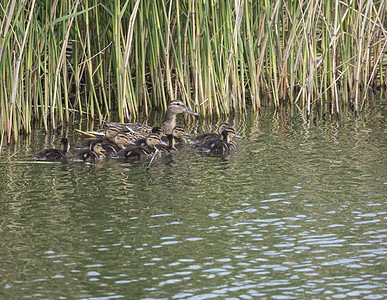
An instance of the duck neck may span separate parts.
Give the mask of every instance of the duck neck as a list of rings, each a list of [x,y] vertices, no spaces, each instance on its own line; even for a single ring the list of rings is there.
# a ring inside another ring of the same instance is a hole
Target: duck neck
[[[167,111],[163,124],[162,129],[165,134],[171,134],[174,127],[175,127],[176,123],[176,115],[172,113]]]
[[[118,142],[119,143],[116,142],[115,144],[118,149],[125,149],[124,144],[124,142],[120,142],[122,141]]]
[[[225,132],[223,132],[222,135],[222,139],[225,143],[229,144],[227,143],[230,143],[230,139],[231,141],[229,134]]]
[[[63,143],[63,144],[60,145],[60,149],[59,149],[61,153],[66,154],[68,152],[69,148],[68,144]]]

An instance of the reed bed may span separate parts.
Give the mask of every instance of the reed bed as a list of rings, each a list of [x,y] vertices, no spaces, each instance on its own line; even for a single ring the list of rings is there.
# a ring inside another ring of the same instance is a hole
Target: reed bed
[[[250,107],[252,112],[257,114],[264,101],[274,108],[284,104],[296,106],[305,117],[324,112],[340,114],[345,106],[357,113],[367,102],[367,93],[371,88],[387,86],[387,59],[386,0],[374,1],[369,0],[351,1],[325,0],[298,1],[290,0],[261,1],[235,0],[231,1],[151,0],[102,1],[92,0],[59,1],[55,0],[35,1],[0,0],[0,123],[1,141],[17,139],[20,132],[31,133],[33,121],[39,122],[47,130],[85,117],[100,120],[114,118],[120,121],[134,120],[139,113],[148,114],[152,109],[164,110],[171,99],[182,99],[190,108],[198,111],[203,116],[218,116]]]

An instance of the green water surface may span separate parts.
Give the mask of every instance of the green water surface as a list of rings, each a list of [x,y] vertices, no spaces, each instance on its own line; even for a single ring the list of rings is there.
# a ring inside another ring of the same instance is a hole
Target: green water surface
[[[108,160],[97,164],[69,163],[42,164],[31,161],[32,154],[46,147],[57,146],[62,134],[46,135],[40,131],[14,145],[3,146],[0,161],[0,299],[7,299],[212,299],[387,299],[387,221],[386,193],[387,179],[385,114],[377,114],[367,119],[348,118],[307,123],[299,117],[277,116],[267,112],[257,119],[236,117],[233,121],[245,140],[237,140],[238,152],[230,157],[202,157],[190,146],[183,147],[177,155],[161,157],[146,173],[147,162],[130,163]],[[215,123],[188,126],[191,132],[202,132],[204,128],[217,128]],[[81,140],[70,131],[69,136],[72,145]]]

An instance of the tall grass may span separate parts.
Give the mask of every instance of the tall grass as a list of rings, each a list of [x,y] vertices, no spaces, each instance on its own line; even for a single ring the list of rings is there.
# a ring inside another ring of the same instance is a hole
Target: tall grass
[[[346,105],[356,113],[367,103],[366,93],[371,87],[387,85],[387,61],[386,0],[337,1],[233,0],[226,1],[160,0],[120,0],[112,1],[82,0],[70,1],[0,0],[0,130],[2,138],[17,139],[20,132],[30,133],[32,121],[39,121],[48,130],[76,118],[106,119],[114,115],[120,121],[135,119],[138,113],[147,113],[154,108],[164,110],[171,99],[181,98],[191,108],[197,110],[204,116],[227,114],[234,110],[244,111],[250,105],[254,113],[258,112],[263,99],[275,108],[283,104],[295,105],[306,117],[323,112],[340,113]]]

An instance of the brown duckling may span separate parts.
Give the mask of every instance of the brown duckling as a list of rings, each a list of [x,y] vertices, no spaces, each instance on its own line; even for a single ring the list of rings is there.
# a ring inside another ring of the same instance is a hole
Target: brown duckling
[[[70,146],[69,142],[67,138],[62,138],[60,144],[59,149],[44,149],[40,151],[33,156],[33,159],[37,160],[58,161],[64,160],[72,155],[68,152],[70,148]]]
[[[187,108],[183,101],[179,100],[172,100],[168,105],[166,113],[165,118],[162,125],[162,129],[165,134],[171,134],[173,129],[176,125],[176,118],[177,114],[183,113],[187,113],[196,116],[199,114]],[[124,124],[116,123],[109,123],[109,126],[113,124],[117,126],[122,129],[123,128],[131,129],[133,132],[137,132],[143,135],[143,138],[152,131],[152,127],[143,124],[129,123],[122,123]]]
[[[119,158],[138,159],[147,158],[151,156],[156,150],[156,145],[167,145],[166,143],[161,140],[160,139],[159,135],[152,133],[151,132],[146,139],[146,145],[135,145],[126,147],[125,149],[120,151],[111,157]]]
[[[184,138],[193,136],[185,130],[182,126],[175,126],[173,129],[172,134],[174,141],[175,145],[182,145],[187,144],[187,140]]]
[[[153,127],[151,131],[151,133],[157,134],[159,136],[160,140],[161,138],[166,136],[163,132],[161,127]],[[135,140],[134,144],[140,146],[145,146],[147,145],[146,141],[147,137],[143,137],[145,138],[142,138]],[[147,136],[149,135],[148,133]]]
[[[113,144],[107,143],[102,143],[102,146],[106,153],[105,154],[105,155],[109,155],[115,153],[116,153],[124,149],[126,145],[135,145],[135,144],[132,140],[128,139],[127,135],[124,133],[119,132],[114,138],[114,142]]]
[[[175,126],[173,129],[171,134],[166,135],[166,141],[168,145],[169,146],[162,146],[158,148],[163,152],[178,152],[176,145],[182,144],[186,144],[187,143],[184,137],[185,136],[192,136],[181,126]]]
[[[197,151],[202,153],[221,154],[225,155],[233,153],[236,149],[236,143],[231,139],[234,137],[242,139],[243,137],[236,133],[232,127],[228,127],[223,129],[221,133],[221,137],[216,138],[208,139],[202,143],[198,146]]]
[[[102,160],[106,157],[104,154],[105,150],[103,148],[101,143],[99,142],[91,142],[89,148],[80,150],[75,156],[74,159],[76,161],[93,162],[97,161]]]
[[[196,137],[189,140],[189,143],[194,145],[198,145],[202,144],[206,141],[212,139],[216,139],[214,138],[220,139],[221,137],[222,132],[225,128],[229,128],[233,129],[233,127],[229,124],[225,122],[223,122],[219,124],[218,129],[218,133],[211,132],[209,133],[204,133],[197,136]]]

